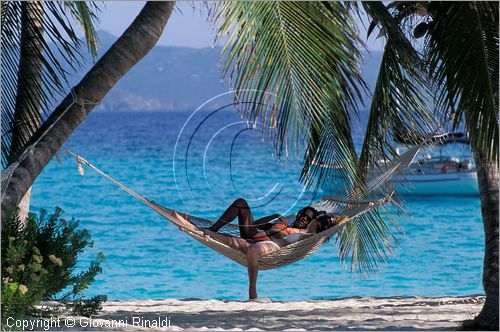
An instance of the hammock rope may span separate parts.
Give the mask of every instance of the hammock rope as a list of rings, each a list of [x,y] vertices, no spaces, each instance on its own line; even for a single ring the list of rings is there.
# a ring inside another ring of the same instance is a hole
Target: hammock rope
[[[97,105],[101,102],[89,100],[80,97],[76,94],[75,87],[70,90],[71,99],[70,103],[44,132],[42,132],[40,136],[37,140],[24,150],[17,160],[17,161],[8,166],[2,173],[1,184],[2,189],[1,194],[2,200],[3,200],[7,187],[7,185],[10,181],[13,174],[17,168],[21,163],[28,155],[33,153],[35,147],[45,136],[61,119],[74,105],[78,105],[83,112],[85,106],[90,105]]]
[[[391,199],[392,193],[389,197],[381,200],[364,201],[368,204],[348,202],[353,198],[351,194],[347,200],[342,201],[331,197],[324,198],[312,205],[318,209],[348,217],[344,222],[307,238],[283,247],[276,251],[266,254],[259,259],[259,270],[269,269],[290,264],[301,259],[317,250],[323,244],[340,231],[346,223],[363,213],[365,213],[378,206],[384,204]],[[84,172],[82,164],[86,165],[152,209],[163,217],[179,227],[183,227],[188,235],[229,258],[241,264],[246,266],[246,256],[239,250],[231,247],[211,237],[201,229],[199,231],[185,228],[183,223],[174,217],[171,210],[154,202],[142,196],[105,173],[80,156],[62,146],[63,149],[76,158],[79,172],[82,176]],[[86,105],[94,105],[100,103],[96,101],[86,100],[77,96],[75,89],[70,90],[71,102],[46,130],[42,133],[38,139],[27,148],[15,162],[2,172],[1,182],[2,186],[1,195],[3,199],[7,185],[18,166],[29,154],[33,154],[34,148],[75,104],[84,109]],[[418,153],[421,146],[417,146],[389,163],[385,171],[368,183],[362,190],[369,193],[384,184],[394,172],[407,168]],[[188,216],[188,221],[196,226],[206,225],[204,227],[211,225],[212,221],[198,217]],[[229,224],[221,229],[223,234],[236,237],[238,226]],[[340,208],[341,204],[346,204],[345,210]],[[290,221],[293,215],[287,217]]]
[[[333,236],[341,231],[346,223],[367,212],[390,201],[393,193],[386,197],[374,200],[362,200],[345,199],[328,196],[324,197],[312,205],[316,209],[340,216],[340,223],[322,232],[314,234],[301,240],[281,247],[277,250],[261,256],[258,261],[260,270],[271,269],[291,264],[304,258],[317,250]],[[132,196],[184,231],[195,240],[240,264],[246,266],[247,262],[246,256],[241,250],[234,248],[223,242],[213,237],[202,229],[211,226],[214,222],[210,220],[185,214],[186,220],[195,227],[186,227],[185,222],[176,218],[173,214],[173,210],[148,199],[121,183],[92,164],[82,157],[63,146],[64,150],[76,158],[79,172],[83,176],[82,164],[90,168],[119,187]],[[407,167],[414,159],[420,148],[415,147],[389,163],[384,173],[374,177],[368,187],[375,188],[397,171]],[[218,233],[228,236],[235,237],[239,236],[239,226],[229,223],[220,229]],[[296,215],[290,215],[285,217],[291,223]]]

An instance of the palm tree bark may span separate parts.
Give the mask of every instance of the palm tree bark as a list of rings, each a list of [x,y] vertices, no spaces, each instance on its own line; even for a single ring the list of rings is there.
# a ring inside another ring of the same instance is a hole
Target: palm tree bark
[[[42,170],[49,162],[57,151],[71,134],[86,118],[92,110],[121,78],[153,48],[161,35],[166,24],[173,10],[175,2],[156,2],[152,1],[147,3],[133,22],[122,35],[73,89],[64,99],[18,154],[11,164],[2,172],[2,205],[1,209],[2,223],[8,212],[16,208],[21,200]],[[75,104],[75,97],[79,98]]]
[[[499,325],[499,172],[497,166],[486,158],[479,150],[474,152],[476,162],[481,204],[481,209],[483,221],[485,238],[485,252],[483,270],[483,285],[486,296],[486,301],[480,313],[474,320],[474,324],[477,328],[498,331]]]
[[[36,131],[41,121],[41,103],[42,101],[41,90],[43,67],[42,52],[43,54],[43,26],[44,6],[43,2],[23,2],[21,5],[21,38],[20,59],[17,84],[16,102],[12,135],[12,141],[9,153],[9,160],[11,160]],[[19,217],[22,222],[27,218],[31,195],[31,187],[23,197],[19,205]]]

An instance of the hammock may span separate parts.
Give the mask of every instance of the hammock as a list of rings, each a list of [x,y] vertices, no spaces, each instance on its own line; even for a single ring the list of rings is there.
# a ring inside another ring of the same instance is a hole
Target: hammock
[[[388,202],[392,198],[392,193],[383,199],[362,201],[350,199],[343,199],[326,196],[316,202],[312,206],[317,209],[332,214],[343,216],[341,223],[326,230],[282,247],[274,251],[261,256],[258,261],[259,270],[273,269],[291,264],[300,260],[313,253],[333,236],[340,232],[347,222],[353,221],[356,217]],[[184,229],[187,234],[199,242],[243,266],[247,265],[246,255],[241,250],[233,248],[217,239],[201,228],[209,228],[214,222],[203,218],[187,215],[186,220],[198,229],[186,229],[186,225],[171,214],[174,210],[159,204],[140,195],[103,172],[80,156],[65,148],[67,152],[76,157],[80,174],[84,175],[81,164],[85,164],[155,211],[160,215],[175,225]],[[419,147],[415,147],[384,166],[384,172],[373,178],[364,188],[371,191],[383,185],[395,172],[401,172],[409,166],[419,151]],[[239,236],[239,225],[228,223],[217,232],[228,236]],[[289,224],[293,223],[296,214],[285,217],[289,220]]]

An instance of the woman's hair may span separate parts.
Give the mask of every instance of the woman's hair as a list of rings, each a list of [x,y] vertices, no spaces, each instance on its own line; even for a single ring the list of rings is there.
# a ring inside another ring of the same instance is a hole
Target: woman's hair
[[[297,212],[297,216],[299,216],[306,212],[308,210],[314,211],[313,212],[313,219],[315,218],[318,212],[314,207],[310,206],[307,206]]]

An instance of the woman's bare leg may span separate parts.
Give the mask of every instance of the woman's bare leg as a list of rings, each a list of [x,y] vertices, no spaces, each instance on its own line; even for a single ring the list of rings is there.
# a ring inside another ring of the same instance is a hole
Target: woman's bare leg
[[[203,229],[203,232],[207,234],[211,237],[216,239],[232,248],[239,250],[246,254],[248,248],[251,244],[248,240],[238,237],[229,236],[219,233],[211,231],[208,229]]]
[[[172,216],[178,220],[182,224],[184,228],[192,230],[201,231],[235,249],[240,250],[244,253],[246,253],[249,279],[249,299],[253,299],[257,298],[257,288],[256,288],[258,272],[258,259],[265,254],[278,250],[280,248],[278,244],[268,241],[253,243],[241,238],[228,236],[205,229],[202,230],[191,223],[175,211],[173,211]]]
[[[257,288],[258,266],[258,259],[262,256],[268,253],[278,250],[279,246],[275,243],[266,241],[264,242],[259,242],[250,245],[247,249],[247,262],[249,282],[249,290],[248,288],[249,295],[249,299],[257,299]]]
[[[240,237],[247,239],[251,239],[258,232],[255,224],[254,219],[249,206],[247,202],[243,198],[238,198],[228,207],[215,224],[210,227],[210,230],[216,232],[223,226],[237,218],[240,228]]]
[[[255,250],[251,250],[251,245],[247,251],[247,263],[249,283],[248,294],[250,300],[252,299],[256,299],[257,297],[257,290],[256,288],[258,272],[258,257],[255,252]]]
[[[221,242],[233,248],[241,251],[246,254],[247,249],[250,244],[247,240],[237,237],[233,237],[218,233],[205,229],[201,229],[191,223],[187,220],[181,215],[173,210],[172,215],[182,226],[180,227],[190,230],[202,232],[209,235],[211,237],[215,238]]]

